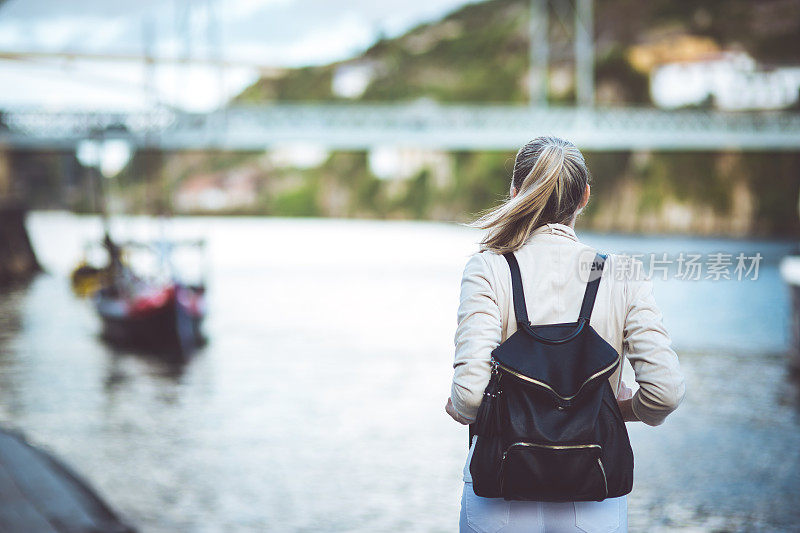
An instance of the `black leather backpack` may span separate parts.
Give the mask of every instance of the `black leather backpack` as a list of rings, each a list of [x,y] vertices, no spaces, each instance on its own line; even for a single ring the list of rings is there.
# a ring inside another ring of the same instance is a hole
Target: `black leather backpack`
[[[633,489],[633,455],[625,425],[608,378],[622,361],[620,354],[595,331],[589,323],[606,256],[596,254],[577,322],[533,325],[528,320],[519,266],[513,253],[505,253],[511,272],[514,308],[519,329],[492,351],[492,373],[470,433],[478,436],[470,464],[474,493],[484,497],[502,497],[507,500],[562,501],[590,501],[625,495]]]

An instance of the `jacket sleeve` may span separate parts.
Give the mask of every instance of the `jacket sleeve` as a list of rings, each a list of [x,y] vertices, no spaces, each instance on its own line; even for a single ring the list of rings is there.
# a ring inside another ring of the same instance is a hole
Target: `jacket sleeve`
[[[623,350],[632,365],[639,388],[632,397],[632,409],[639,419],[650,426],[660,425],[670,413],[676,409],[683,399],[685,392],[684,378],[680,368],[677,355],[671,347],[671,340],[662,323],[663,318],[654,298],[652,281],[643,274],[643,264],[639,260],[623,261],[622,267],[626,270],[626,294],[627,310],[624,328]]]
[[[460,301],[457,314],[458,324],[454,338],[455,348],[454,374],[451,391],[451,401],[457,413],[468,422],[474,421],[485,388],[489,382],[491,370],[490,360],[491,352],[501,341],[501,316],[493,283],[492,273],[484,252],[474,254],[468,261],[463,272],[461,283]]]

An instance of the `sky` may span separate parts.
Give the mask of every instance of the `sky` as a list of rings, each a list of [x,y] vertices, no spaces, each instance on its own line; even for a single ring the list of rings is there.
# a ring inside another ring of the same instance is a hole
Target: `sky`
[[[116,2],[105,0],[8,0],[0,3],[0,54],[12,52],[80,53],[143,56],[146,51],[156,57],[222,58],[237,65],[221,69],[198,65],[161,64],[147,71],[143,61],[60,59],[41,57],[18,60],[0,59],[0,108],[18,106],[57,109],[94,109],[123,110],[147,108],[154,102],[199,112],[213,109],[258,78],[258,67],[293,67],[327,63],[357,55],[381,36],[396,36],[422,22],[434,21],[470,0],[137,0],[133,2]]]

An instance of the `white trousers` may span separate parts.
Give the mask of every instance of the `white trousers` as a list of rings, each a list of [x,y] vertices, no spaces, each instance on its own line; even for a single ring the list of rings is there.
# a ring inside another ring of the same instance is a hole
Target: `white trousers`
[[[627,496],[606,499],[600,502],[553,502],[507,501],[502,498],[486,498],[475,495],[471,483],[465,482],[461,502],[460,533],[564,533],[627,533]]]

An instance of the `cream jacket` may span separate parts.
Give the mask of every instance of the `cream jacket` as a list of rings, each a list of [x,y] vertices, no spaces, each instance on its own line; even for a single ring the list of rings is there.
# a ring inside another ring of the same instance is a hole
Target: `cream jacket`
[[[669,337],[662,324],[662,315],[654,299],[651,282],[644,273],[641,262],[625,256],[608,254],[590,321],[591,326],[632,365],[639,388],[632,397],[632,409],[639,419],[651,426],[659,425],[682,401],[685,391],[684,379]],[[516,331],[509,265],[502,255],[485,250],[470,257],[463,272],[455,344],[454,374],[451,392],[451,401],[462,423],[474,420],[490,375],[490,356],[493,349]],[[578,266],[589,263],[594,256],[595,250],[579,241],[573,229],[564,224],[547,224],[536,229],[528,240],[515,254],[520,267],[528,314],[532,325],[577,321],[587,279]],[[622,366],[609,378],[614,392],[618,393]]]

